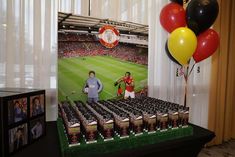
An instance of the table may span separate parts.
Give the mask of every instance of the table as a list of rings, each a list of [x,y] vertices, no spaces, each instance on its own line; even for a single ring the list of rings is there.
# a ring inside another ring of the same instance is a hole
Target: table
[[[204,145],[208,142],[214,138],[214,133],[202,128],[192,124],[188,127],[178,131],[174,130],[171,132],[162,133],[158,133],[159,136],[157,137],[153,135],[148,135],[144,137],[131,138],[130,140],[124,141],[119,141],[117,140],[105,142],[99,142],[96,144],[90,144],[86,145],[82,144],[79,146],[69,147],[65,141],[64,133],[61,127],[62,121],[58,119],[57,124],[59,133],[61,149],[61,153],[63,157],[73,157],[78,156],[82,157],[97,156],[109,156],[116,157],[120,156],[125,157],[134,156],[138,157],[151,156],[183,156],[196,157]],[[184,138],[180,132],[186,133]],[[155,139],[157,141],[151,141],[151,138]]]
[[[126,157],[133,157],[131,156],[140,157],[190,157],[197,157],[197,156],[206,143],[210,142],[215,136],[214,132],[208,130],[192,124],[190,124],[193,128],[193,135],[191,136],[186,137],[167,141],[152,145],[150,145],[143,147],[139,149],[132,150],[119,152],[120,153],[114,153],[106,156],[119,157],[117,156]]]
[[[120,153],[116,153],[105,155],[106,156],[113,156],[115,157],[119,156],[123,157],[127,156],[131,157],[138,156],[138,157],[142,156],[149,157],[154,156],[159,157],[163,156],[170,157],[196,157],[204,145],[206,143],[213,139],[215,135],[214,133],[206,129],[199,127],[195,125],[191,124],[193,128],[193,135],[191,136],[169,141],[163,142],[159,144],[151,145],[137,149],[119,152]],[[59,140],[57,130],[57,126],[55,121],[51,122],[47,122],[47,128],[46,126],[47,134],[47,135],[40,140],[34,144],[29,146],[21,151],[16,153],[13,157],[31,156],[33,157],[52,156],[59,157],[61,156],[60,151]]]

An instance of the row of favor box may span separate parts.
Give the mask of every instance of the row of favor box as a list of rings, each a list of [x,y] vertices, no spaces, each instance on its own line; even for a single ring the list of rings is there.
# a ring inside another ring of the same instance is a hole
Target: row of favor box
[[[129,99],[100,101],[97,103],[84,103],[80,101],[69,102],[67,101],[61,102],[59,105],[59,113],[63,120],[67,136],[70,144],[76,144],[81,142],[82,136],[84,136],[87,143],[92,143],[97,141],[98,136],[99,132],[101,136],[104,140],[108,140],[113,139],[115,134],[121,138],[129,137],[130,133],[137,135],[142,134],[144,130],[150,133],[158,131],[166,131],[169,129],[176,129],[180,127],[186,127],[188,124],[189,112],[189,108],[181,106],[178,104],[168,102],[153,98],[147,97],[140,97],[142,98]]]

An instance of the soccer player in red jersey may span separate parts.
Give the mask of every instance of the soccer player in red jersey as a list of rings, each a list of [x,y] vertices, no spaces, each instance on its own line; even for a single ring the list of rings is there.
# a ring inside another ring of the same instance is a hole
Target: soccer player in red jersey
[[[121,96],[123,91],[122,92],[121,84],[119,84],[117,92],[117,96]]]
[[[133,77],[132,77],[130,72],[126,72],[124,77],[121,78],[117,81],[116,81],[114,85],[117,86],[119,83],[124,82],[125,84],[125,90],[124,99],[126,99],[130,97],[131,98],[135,98],[134,85],[134,81]]]

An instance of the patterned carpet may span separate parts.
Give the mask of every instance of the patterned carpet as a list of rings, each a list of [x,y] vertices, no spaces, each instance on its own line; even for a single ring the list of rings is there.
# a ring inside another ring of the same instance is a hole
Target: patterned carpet
[[[209,147],[205,148],[199,153],[198,157],[235,157],[235,140],[231,140],[231,141],[223,143],[223,144],[216,146]]]

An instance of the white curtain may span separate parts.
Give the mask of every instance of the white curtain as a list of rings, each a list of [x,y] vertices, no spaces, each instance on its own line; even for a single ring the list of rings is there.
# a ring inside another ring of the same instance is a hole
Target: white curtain
[[[102,18],[106,18],[115,20],[128,21],[144,24],[148,24],[148,13],[147,9],[148,3],[150,1],[146,0],[91,0],[91,16],[99,17]],[[98,6],[100,7],[95,7]]]
[[[176,77],[177,68],[180,74],[180,66],[171,61],[167,56],[165,52],[165,43],[168,37],[168,33],[161,27],[159,19],[159,15],[161,10],[168,2],[168,0],[151,0],[149,6],[149,25],[150,29],[149,34],[149,65],[148,74],[149,94],[150,96],[162,99],[168,101],[175,102],[184,105],[184,95],[185,91],[184,87],[185,83],[183,76]],[[210,58],[196,65],[192,73],[189,77],[188,85],[187,104],[190,108],[190,122],[197,125],[207,128],[208,118],[208,111],[209,91],[210,69],[210,62],[211,62]]]
[[[33,88],[46,89],[46,116],[47,120],[55,120],[57,117],[57,100],[56,96],[57,92],[57,85],[56,81],[57,71],[57,1],[39,0],[0,0],[0,76],[0,87],[22,87]]]
[[[102,18],[106,18],[116,20],[128,21],[145,24],[148,24],[148,5],[149,1],[147,0],[90,0],[90,16],[95,17]],[[89,15],[89,0],[59,0],[58,9],[59,11],[64,12],[87,16]]]

